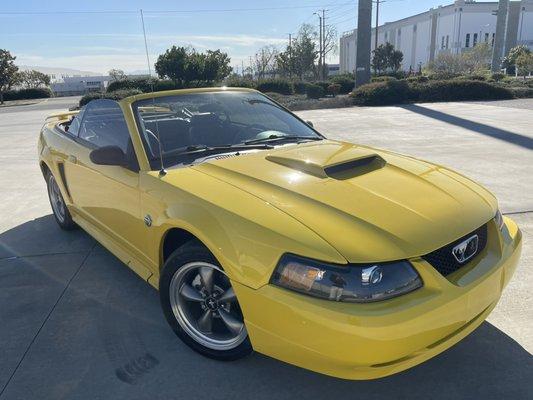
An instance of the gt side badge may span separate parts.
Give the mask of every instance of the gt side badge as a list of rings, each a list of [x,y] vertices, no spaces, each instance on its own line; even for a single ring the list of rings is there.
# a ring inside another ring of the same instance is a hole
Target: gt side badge
[[[151,227],[152,223],[152,219],[150,215],[147,214],[144,218],[145,225],[148,227]]]

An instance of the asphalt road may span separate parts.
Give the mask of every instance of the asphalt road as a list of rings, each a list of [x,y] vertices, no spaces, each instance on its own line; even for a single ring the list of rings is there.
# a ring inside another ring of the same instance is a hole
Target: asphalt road
[[[82,231],[66,233],[58,229],[51,215],[44,184],[37,164],[36,145],[37,134],[46,115],[74,104],[76,99],[52,99],[37,105],[0,108],[0,214],[0,400],[25,399],[249,399],[381,399],[385,398],[434,399],[528,399],[533,394],[533,290],[533,145],[533,101],[521,101],[519,105],[508,103],[454,103],[395,107],[308,111],[299,113],[328,136],[400,151],[450,166],[484,184],[499,197],[502,209],[518,221],[524,233],[524,247],[521,265],[499,304],[486,323],[456,346],[422,365],[389,378],[364,382],[345,381],[312,373],[257,354],[234,363],[222,363],[202,358],[182,344],[169,329],[160,311],[156,292]]]

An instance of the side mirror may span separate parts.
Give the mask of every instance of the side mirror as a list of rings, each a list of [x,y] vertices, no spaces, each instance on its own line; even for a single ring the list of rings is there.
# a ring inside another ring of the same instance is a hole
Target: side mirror
[[[121,148],[117,146],[106,146],[99,148],[92,151],[89,156],[91,161],[92,162],[97,165],[122,166],[128,165],[127,164],[126,156]]]
[[[312,122],[313,121],[306,120],[308,121],[305,121],[307,125],[308,125],[313,128],[314,128],[314,126]]]

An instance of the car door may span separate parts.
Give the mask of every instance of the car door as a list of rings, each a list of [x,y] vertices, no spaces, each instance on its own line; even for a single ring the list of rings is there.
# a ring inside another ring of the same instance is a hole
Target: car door
[[[68,149],[69,155],[66,162],[65,173],[72,200],[79,215],[100,233],[108,243],[103,243],[141,275],[147,277],[150,273],[143,266],[150,264],[146,256],[145,226],[140,209],[139,174],[137,161],[122,109],[117,102],[105,99],[93,101],[86,106],[77,136]],[[124,152],[129,161],[127,166],[96,165],[91,161],[90,154],[95,149],[110,145],[117,146]]]

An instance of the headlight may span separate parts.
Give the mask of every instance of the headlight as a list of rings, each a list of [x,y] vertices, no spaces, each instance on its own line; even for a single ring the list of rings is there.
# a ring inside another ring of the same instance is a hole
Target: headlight
[[[335,301],[364,303],[383,300],[402,295],[421,287],[423,281],[408,261],[363,265],[357,264],[342,266],[326,264],[321,262],[293,255],[286,254],[281,258],[271,280],[272,284],[301,293],[320,298]]]
[[[504,221],[503,216],[500,211],[501,210],[498,210],[495,216],[495,223],[496,223],[499,230],[502,231],[504,227]]]

